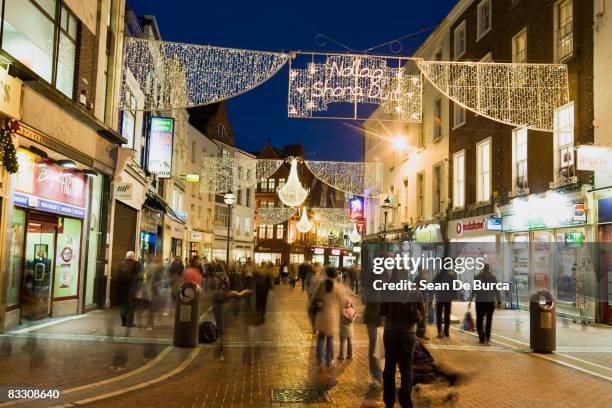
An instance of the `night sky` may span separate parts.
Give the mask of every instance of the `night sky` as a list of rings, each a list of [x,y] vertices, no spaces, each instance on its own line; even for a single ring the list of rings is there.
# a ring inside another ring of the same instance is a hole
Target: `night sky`
[[[301,50],[335,52],[347,50],[316,34],[321,33],[357,52],[410,34],[439,23],[453,6],[457,0],[396,0],[391,2],[369,1],[341,1],[337,0],[307,1],[159,0],[128,0],[128,4],[138,15],[151,14],[156,15],[163,40],[260,50],[281,51]],[[308,158],[316,160],[361,160],[363,155],[362,122],[314,119],[291,119],[287,117],[287,66],[268,81],[247,93],[229,100],[227,106],[237,146],[247,151],[258,151],[269,140],[277,147],[293,143],[303,143]],[[427,36],[430,30],[402,41],[401,52],[395,55],[409,56]],[[391,54],[390,46],[384,46],[369,53]]]

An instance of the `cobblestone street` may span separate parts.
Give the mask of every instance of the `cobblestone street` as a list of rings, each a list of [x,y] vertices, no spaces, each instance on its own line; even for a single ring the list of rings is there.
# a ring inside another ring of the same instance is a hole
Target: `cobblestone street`
[[[369,388],[366,327],[358,321],[355,325],[355,355],[353,361],[346,361],[330,369],[318,368],[315,361],[315,339],[306,316],[306,293],[281,285],[271,292],[267,317],[263,325],[251,325],[239,308],[229,303],[226,308],[227,331],[222,341],[191,350],[172,347],[169,316],[158,319],[159,324],[152,332],[136,328],[126,335],[108,336],[102,323],[118,319],[108,311],[95,313],[25,332],[17,330],[3,336],[6,363],[0,369],[0,382],[61,388],[63,392],[62,400],[29,402],[18,406],[53,406],[59,403],[94,406],[201,407],[329,406],[352,407],[382,406],[382,393]],[[490,346],[480,345],[472,334],[457,329],[452,331],[450,339],[436,339],[430,326],[427,346],[440,368],[458,377],[453,387],[445,381],[416,386],[413,393],[414,405],[423,407],[452,406],[460,407],[487,406],[509,407],[522,406],[539,407],[606,406],[612,396],[610,384],[612,371],[609,346],[590,346],[589,351],[565,352],[541,356],[529,353],[527,347],[507,336],[494,336]],[[609,329],[588,327],[589,331],[598,330],[601,341],[609,341]],[[118,357],[126,360],[120,374],[110,369]],[[501,312],[497,323],[502,330],[508,313]],[[10,344],[12,352],[7,357],[6,344]],[[14,400],[0,406],[14,405]]]

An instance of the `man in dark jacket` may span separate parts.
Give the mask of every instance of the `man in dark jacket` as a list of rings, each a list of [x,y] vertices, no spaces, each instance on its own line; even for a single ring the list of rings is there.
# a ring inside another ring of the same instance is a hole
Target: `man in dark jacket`
[[[172,283],[176,279],[180,278],[182,275],[184,269],[184,265],[182,261],[180,256],[176,256],[170,265],[168,270],[168,274]]]
[[[412,407],[411,395],[412,383],[412,362],[416,339],[417,326],[423,318],[425,309],[422,293],[418,290],[408,291],[407,298],[404,302],[389,302],[381,304],[381,313],[385,318],[383,339],[385,348],[385,365],[383,375],[383,400],[386,407],[393,407],[396,399],[396,390],[395,375],[398,363],[400,368],[401,384],[397,397],[402,408]]]
[[[476,325],[480,343],[489,343],[491,331],[493,313],[495,309],[495,301],[499,307],[501,304],[501,298],[499,290],[494,289],[497,283],[496,277],[490,272],[490,268],[488,264],[485,264],[483,269],[475,276],[474,280],[479,280],[484,285],[489,287],[474,292],[474,295],[476,303]],[[483,321],[486,317],[486,324],[483,331]]]
[[[119,274],[117,288],[117,298],[119,302],[119,307],[122,325],[126,327],[134,327],[134,321],[135,293],[136,291],[139,277],[142,270],[142,266],[136,259],[135,253],[132,251],[127,251],[125,260],[121,264],[119,268]]]
[[[438,272],[434,278],[433,283],[441,288],[435,291],[436,307],[437,337],[440,338],[449,336],[451,309],[451,303],[454,296],[453,285],[453,281],[458,278],[454,271],[443,269]],[[444,323],[444,330],[442,333],[442,326]]]
[[[302,287],[302,292],[304,292],[306,288],[306,286],[305,281],[309,274],[313,272],[313,268],[312,267],[308,261],[305,261],[299,265],[298,270],[298,274],[301,281]]]

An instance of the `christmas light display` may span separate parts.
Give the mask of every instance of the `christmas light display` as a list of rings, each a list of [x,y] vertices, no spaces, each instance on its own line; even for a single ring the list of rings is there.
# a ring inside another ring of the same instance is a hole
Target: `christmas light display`
[[[418,60],[417,63],[423,74],[436,88],[454,102],[478,114],[503,123],[517,127],[524,126],[534,130],[553,131],[554,110],[569,102],[567,65],[561,64],[531,64],[467,62],[429,61]]]
[[[337,228],[346,229],[350,228],[353,224],[349,218],[349,210],[346,208],[312,208],[312,210],[320,224],[325,225],[329,225],[337,227]]]
[[[293,216],[296,212],[296,208],[276,207],[261,207],[257,210],[259,225],[273,225],[282,223],[286,221]]]
[[[258,182],[267,180],[270,176],[274,174],[282,164],[284,160],[268,159],[259,159],[227,157],[223,158],[217,157],[204,157],[202,162],[201,185],[201,191],[205,192],[221,194],[230,191],[236,191],[245,188],[254,187]]]
[[[288,61],[288,54],[282,53],[235,49],[161,41],[137,38],[128,38],[125,44],[124,59],[124,73],[120,105],[120,109],[133,109],[126,97],[127,76],[125,71],[129,70],[145,96],[144,104],[139,110],[160,110],[193,107],[221,101],[248,91],[264,82],[275,74]]]
[[[349,235],[348,236],[349,240],[353,243],[357,243],[361,241],[361,236],[358,231],[357,228],[357,224],[353,224],[353,229]]]
[[[307,211],[305,207],[302,210],[302,214],[300,219],[296,224],[296,226],[299,232],[303,233],[307,233],[309,231],[313,228],[313,224],[308,218]]]
[[[302,68],[296,68],[299,62],[290,60],[288,104],[288,117],[312,118],[321,117],[340,119],[366,119],[369,113],[359,111],[359,104],[377,104],[390,116],[387,120],[414,122],[421,122],[422,84],[421,75],[408,75],[403,65],[411,59],[404,58],[340,54],[292,53],[292,58],[300,57]],[[329,104],[349,104],[351,115],[328,111]]]
[[[290,172],[287,181],[277,192],[279,198],[283,204],[292,207],[297,207],[303,203],[308,195],[308,190],[304,189],[299,180],[297,172],[297,165],[298,161],[296,158],[292,158]]]
[[[382,185],[382,163],[341,162],[333,161],[307,161],[305,163],[314,176],[336,189],[353,195],[364,196],[376,195],[381,191]]]

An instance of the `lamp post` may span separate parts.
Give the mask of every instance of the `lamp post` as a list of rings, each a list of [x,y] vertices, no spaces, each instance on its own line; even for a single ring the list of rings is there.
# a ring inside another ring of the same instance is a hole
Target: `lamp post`
[[[387,196],[387,198],[383,201],[382,208],[384,216],[384,225],[383,232],[386,233],[387,227],[387,220],[388,214],[391,208],[391,201],[389,196]]]
[[[230,233],[232,221],[231,214],[231,210],[233,206],[235,201],[235,195],[230,191],[224,195],[224,202],[228,207],[228,220],[227,235],[226,258],[226,273],[230,274],[229,273],[230,249]]]

